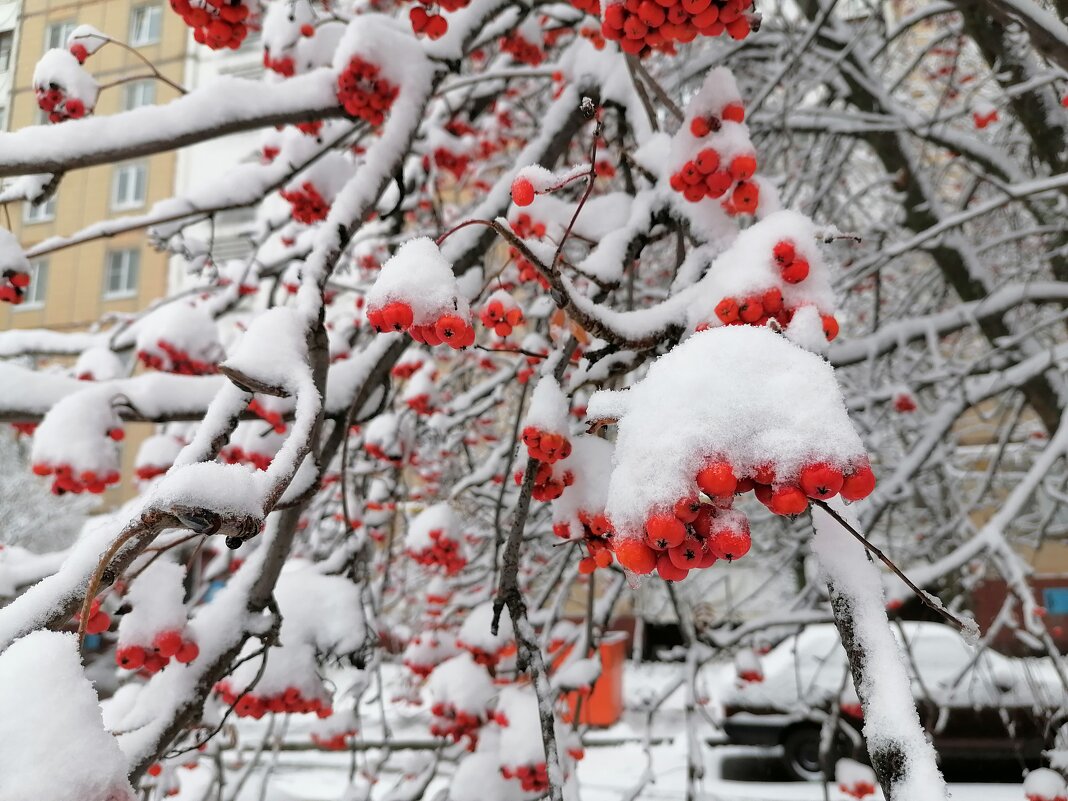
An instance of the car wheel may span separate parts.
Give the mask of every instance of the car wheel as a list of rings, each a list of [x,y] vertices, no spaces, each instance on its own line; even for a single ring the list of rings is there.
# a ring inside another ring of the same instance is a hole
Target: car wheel
[[[789,731],[783,741],[783,761],[786,769],[794,779],[804,781],[823,781],[824,774],[820,759],[821,729],[815,726],[800,726]],[[831,756],[832,764],[841,756],[849,752],[849,744],[839,735],[835,744],[834,752]]]

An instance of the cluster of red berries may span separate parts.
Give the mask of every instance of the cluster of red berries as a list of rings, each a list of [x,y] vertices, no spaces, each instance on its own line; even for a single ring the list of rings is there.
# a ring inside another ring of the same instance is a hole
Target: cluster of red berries
[[[58,123],[70,119],[78,119],[86,116],[88,110],[83,100],[75,97],[68,97],[62,87],[51,82],[47,87],[41,86],[35,88],[35,95],[39,108],[48,114],[49,122]]]
[[[430,726],[430,733],[436,737],[448,737],[452,742],[457,743],[466,738],[468,742],[467,751],[473,751],[477,746],[479,735],[479,730],[486,722],[483,716],[456,709],[455,704],[438,702],[431,707],[431,713],[435,719]]]
[[[90,470],[75,472],[73,466],[66,464],[54,465],[42,462],[32,464],[32,472],[39,477],[54,476],[51,490],[53,494],[58,495],[69,493],[79,494],[86,492],[93,494],[101,494],[110,486],[120,483],[121,475],[118,470],[98,471]],[[107,431],[109,438],[119,442],[124,436],[122,429],[114,428]]]
[[[288,55],[272,58],[269,51],[265,50],[263,57],[263,64],[265,68],[270,70],[285,77],[292,77],[295,73],[295,62],[292,56]],[[274,147],[275,153],[269,160],[273,160],[273,157],[277,155],[278,149]],[[265,148],[265,158],[267,148]]]
[[[293,217],[296,221],[306,224],[310,224],[325,219],[330,211],[330,204],[323,197],[312,182],[305,180],[298,189],[280,190],[281,197],[291,204]]]
[[[654,49],[674,54],[674,44],[691,42],[698,36],[718,36],[725,32],[733,39],[741,40],[747,37],[753,29],[753,23],[747,13],[753,0],[625,0],[605,6],[601,32],[606,39],[618,42],[621,49],[628,54],[645,55]]]
[[[248,34],[249,29],[247,23],[251,10],[239,0],[204,0],[204,4],[195,5],[189,0],[170,0],[171,7],[192,30],[194,39],[197,43],[205,45],[213,50],[228,49],[238,49]]]
[[[466,566],[467,561],[460,552],[460,547],[457,541],[446,536],[444,531],[440,529],[434,529],[429,532],[429,536],[433,543],[430,547],[419,550],[408,549],[408,555],[419,564],[426,566],[441,566],[447,575],[451,576],[456,574]]]
[[[743,104],[739,101],[727,103],[720,111],[718,115],[712,114],[701,116],[695,116],[690,122],[690,132],[696,138],[700,139],[720,130],[724,122],[743,123],[745,118],[745,112]]]
[[[487,328],[492,328],[499,337],[506,337],[512,334],[514,328],[524,321],[522,310],[517,306],[507,306],[500,298],[491,298],[480,313],[480,319]]]
[[[706,147],[701,150],[693,160],[688,161],[676,172],[671,175],[669,181],[671,188],[682,195],[690,202],[698,202],[706,198],[716,199],[722,197],[734,186],[729,201],[734,208],[751,213],[755,211],[759,198],[759,188],[750,181],[757,169],[757,159],[751,154],[736,155],[725,165],[721,163],[721,156],[714,148]]]
[[[416,35],[423,34],[433,40],[440,39],[448,32],[448,23],[443,15],[429,12],[423,6],[415,6],[408,12],[413,31]]]
[[[897,412],[904,413],[910,413],[915,411],[918,407],[913,397],[906,393],[899,393],[894,399],[894,407]]]
[[[696,475],[696,485],[714,502],[708,505],[695,497],[678,500],[671,512],[655,512],[646,519],[644,539],[630,538],[616,542],[614,549],[619,563],[634,573],[644,574],[656,569],[662,578],[674,580],[685,578],[689,569],[709,567],[718,559],[734,560],[745,555],[751,544],[748,522],[743,513],[730,509],[735,495],[753,491],[756,498],[775,514],[794,515],[805,512],[811,499],[825,500],[839,494],[846,500],[853,501],[866,497],[874,489],[875,476],[866,463],[842,470],[826,462],[813,462],[804,466],[794,481],[779,481],[772,466],[766,465],[741,478],[737,477],[731,464],[723,460],[713,460]]]
[[[637,574],[647,574],[655,570],[664,580],[681,581],[687,577],[689,570],[711,567],[719,558],[734,559],[746,555],[751,544],[748,522],[744,514],[704,504],[694,498],[679,501],[673,513],[653,514],[646,520],[644,538],[629,538],[615,541],[613,545],[617,560],[622,566]]]
[[[400,89],[380,75],[381,70],[378,66],[354,55],[347,68],[338,76],[338,89],[337,93],[339,101],[349,116],[361,118],[372,125],[381,125],[385,118],[385,112],[389,110],[399,93]]]
[[[189,664],[199,656],[199,648],[195,641],[183,637],[179,630],[167,630],[158,633],[153,639],[151,646],[133,645],[120,646],[116,651],[115,659],[119,667],[129,670],[143,670],[149,674],[154,674],[163,669],[173,658],[180,663]]]
[[[374,458],[387,462],[395,466],[399,466],[403,459],[401,455],[394,455],[388,454],[380,444],[372,442],[364,443],[364,449],[366,453]]]
[[[176,374],[189,375],[198,375],[213,374],[218,371],[217,365],[210,362],[192,358],[186,351],[181,349],[164,339],[159,339],[155,345],[166,355],[167,360],[157,354],[143,350],[137,351],[137,358],[148,368]]]
[[[470,654],[474,662],[485,667],[492,668],[496,667],[504,658],[513,654],[516,652],[516,646],[514,642],[507,643],[494,651],[488,651],[478,646],[463,641],[458,639],[456,644],[461,648]]]
[[[748,669],[745,669],[737,671],[737,676],[740,681],[747,684],[758,683],[762,683],[764,680],[764,676],[761,670]]]
[[[546,235],[547,230],[545,224],[534,220],[531,215],[525,212],[521,212],[508,222],[510,226],[517,236],[524,238],[536,237],[540,239]],[[530,191],[533,192],[532,185]]]
[[[170,466],[154,465],[143,465],[135,468],[135,474],[138,479],[145,481],[150,480],[166,473]]]
[[[250,717],[257,720],[270,713],[314,713],[320,718],[326,718],[333,714],[332,707],[320,698],[306,698],[297,687],[289,687],[282,692],[269,695],[242,694],[234,690],[230,682],[224,679],[215,685],[215,692],[225,704],[233,707],[235,714],[239,717]]]
[[[544,431],[534,426],[526,426],[522,432],[522,440],[527,449],[529,456],[545,463],[552,464],[562,459],[567,459],[572,450],[571,444],[565,435],[553,432]]]
[[[875,794],[876,790],[875,784],[868,780],[857,780],[850,783],[839,783],[838,788],[842,793],[853,798],[862,799]],[[1032,797],[1028,796],[1029,801]]]
[[[553,465],[543,461],[539,461],[536,468],[532,491],[532,497],[539,501],[551,501],[561,497],[565,488],[574,484],[574,474],[569,470],[564,470],[558,477],[554,472]],[[524,476],[523,471],[517,471],[514,475],[514,479],[517,485],[522,484]]]
[[[328,735],[320,735],[315,732],[310,733],[310,740],[319,748],[326,751],[343,751],[348,750],[349,746],[348,738],[353,737],[357,733],[355,729],[348,730]]]
[[[523,792],[543,794],[550,788],[546,764],[542,762],[516,766],[501,766],[500,771],[502,776],[506,779],[514,779],[519,781]]]
[[[586,537],[584,541],[589,555],[581,559],[578,564],[578,570],[581,575],[589,575],[599,568],[606,568],[612,563],[613,555],[609,542],[605,539],[594,537]]]
[[[500,50],[509,54],[518,62],[532,66],[538,66],[545,60],[545,53],[537,44],[529,41],[518,31],[513,31],[500,40]]]
[[[379,308],[368,308],[367,318],[374,329],[380,333],[388,331],[407,331],[412,338],[419,342],[434,346],[444,343],[455,349],[461,349],[474,344],[475,332],[473,326],[456,314],[443,314],[434,321],[420,325],[414,324],[414,313],[409,305],[401,301],[393,301]]]
[[[410,397],[405,398],[405,404],[417,414],[423,416],[427,416],[431,415],[435,412],[435,408],[431,403],[429,394],[425,393]]]
[[[524,257],[520,251],[514,247],[509,247],[509,255],[514,259],[517,267],[520,283],[536,282],[545,290],[549,290],[549,282],[535,266],[534,264]]]
[[[999,114],[997,109],[991,109],[986,112],[974,111],[972,114],[974,124],[977,129],[984,129],[994,122],[999,121]]]
[[[434,163],[439,169],[447,171],[453,174],[456,179],[460,179],[468,169],[471,159],[467,154],[459,153],[455,153],[447,147],[437,147],[434,152]]]
[[[283,419],[281,412],[267,408],[254,397],[248,406],[248,411],[270,424],[275,432],[280,434],[286,432],[286,425]]]
[[[219,456],[224,463],[229,464],[247,463],[262,471],[266,471],[273,460],[273,456],[267,454],[244,450],[240,445],[230,444],[220,450]]]
[[[91,604],[89,616],[87,620],[85,630],[87,634],[92,635],[100,634],[108,630],[111,624],[111,619],[109,615],[101,609],[101,603],[100,599],[94,599]]]
[[[0,284],[0,301],[18,305],[22,303],[26,289],[30,283],[30,277],[28,273],[12,269],[5,269],[0,277],[4,280]]]

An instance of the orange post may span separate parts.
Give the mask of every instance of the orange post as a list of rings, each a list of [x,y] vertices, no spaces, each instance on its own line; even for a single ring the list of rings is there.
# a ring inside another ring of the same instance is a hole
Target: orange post
[[[566,695],[568,710],[563,716],[565,722],[572,722],[579,697],[583,698],[579,714],[580,724],[598,727],[607,727],[619,722],[623,711],[623,670],[626,659],[626,645],[627,635],[623,632],[609,632],[602,638],[599,648],[602,670],[590,691],[572,691]],[[556,661],[557,666],[567,658],[570,648],[567,648]]]

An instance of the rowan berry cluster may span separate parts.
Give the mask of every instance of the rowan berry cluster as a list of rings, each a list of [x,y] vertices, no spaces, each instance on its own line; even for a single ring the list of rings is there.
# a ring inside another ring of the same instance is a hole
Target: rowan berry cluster
[[[44,462],[37,462],[32,465],[32,472],[39,477],[54,476],[51,490],[54,495],[62,495],[68,493],[79,494],[86,492],[93,494],[101,494],[110,486],[120,483],[121,475],[118,470],[78,470],[72,465],[68,463],[53,464]],[[125,438],[122,428],[111,428],[106,433],[109,438],[117,442]]]
[[[656,49],[673,55],[675,43],[689,43],[699,36],[718,36],[726,32],[733,40],[741,40],[747,37],[753,29],[753,18],[747,13],[753,0],[634,0],[625,0],[607,5],[604,9],[601,32],[606,39],[618,42],[623,52],[644,56]],[[590,6],[588,1],[580,5],[576,3],[576,7]]]
[[[461,349],[474,344],[475,332],[473,326],[455,313],[446,313],[420,324],[416,324],[414,313],[410,305],[402,301],[393,301],[377,308],[368,308],[367,318],[373,328],[380,333],[390,331],[407,331],[411,337],[417,341],[433,346],[446,344],[455,349]]]
[[[431,708],[431,714],[435,719],[430,726],[430,733],[436,737],[448,737],[453,743],[458,743],[462,740],[467,739],[467,750],[472,751],[477,747],[480,729],[486,722],[484,716],[457,709],[453,703],[436,702]]]
[[[450,172],[455,178],[460,179],[468,169],[471,159],[469,155],[461,153],[455,153],[447,147],[442,146],[436,148],[434,152],[434,164],[440,169]]]
[[[524,792],[543,794],[550,788],[546,766],[544,762],[516,766],[504,765],[500,767],[501,775],[506,779],[519,781],[521,788]]]
[[[107,612],[101,610],[101,600],[97,598],[91,602],[89,617],[87,619],[85,630],[87,634],[93,635],[100,634],[108,630],[111,624],[111,619]]]
[[[199,648],[196,642],[184,636],[182,632],[173,629],[161,631],[155,635],[150,645],[133,644],[129,645],[121,645],[117,648],[115,658],[118,666],[127,670],[142,670],[151,675],[157,673],[170,663],[171,658],[183,664],[192,663],[199,655]]]
[[[288,55],[280,56],[276,58],[272,58],[269,51],[265,50],[263,60],[263,64],[265,68],[270,70],[285,77],[292,77],[295,73],[295,62],[292,56]],[[275,149],[274,155],[277,155],[277,149]],[[267,148],[264,148],[265,156]]]
[[[534,426],[528,426],[523,429],[522,440],[527,449],[529,456],[542,462],[552,464],[569,456],[572,449],[571,443],[564,434],[542,430]]]
[[[382,76],[380,67],[363,59],[355,55],[350,61],[348,67],[338,76],[338,100],[350,116],[360,118],[372,125],[381,125],[385,118],[385,112],[389,110],[399,93],[399,88]]]
[[[506,337],[512,334],[514,328],[524,321],[522,310],[512,302],[510,297],[501,297],[502,293],[495,293],[488,301],[480,313],[480,318],[485,327],[493,329],[498,336]]]
[[[50,83],[46,86],[35,86],[35,95],[39,108],[47,114],[50,122],[57,123],[72,119],[78,119],[84,117],[90,110],[82,99],[68,96],[64,88],[54,83]]]
[[[547,230],[545,224],[534,220],[531,215],[525,212],[521,212],[509,221],[510,226],[517,236],[524,238],[536,237],[540,239],[546,235]],[[534,189],[531,185],[531,193]]]
[[[315,732],[310,733],[310,738],[313,744],[325,751],[345,751],[349,749],[349,739],[356,734],[356,730],[348,730],[328,735],[321,735]]]
[[[248,23],[251,8],[238,0],[205,0],[195,3],[190,0],[170,0],[171,7],[192,30],[195,41],[214,50],[239,48],[249,32]]]
[[[574,483],[574,474],[569,470],[563,470],[558,476],[554,470],[553,465],[539,460],[536,467],[532,490],[532,497],[539,501],[550,501],[555,500],[561,496],[566,488]],[[524,476],[523,471],[518,471],[513,475],[517,485],[522,484]]]
[[[326,219],[330,210],[330,204],[326,201],[313,183],[305,180],[298,189],[280,190],[281,197],[291,204],[293,218],[297,221],[305,224],[309,224]]]
[[[224,703],[234,708],[234,713],[239,717],[250,717],[258,720],[270,713],[314,713],[320,718],[326,718],[333,714],[333,708],[321,698],[309,698],[304,696],[299,688],[289,687],[282,692],[268,695],[261,695],[250,693],[241,694],[241,690],[235,691],[229,680],[224,679],[215,685],[215,692]]]
[[[283,419],[283,415],[279,410],[266,407],[260,400],[253,398],[248,407],[248,411],[270,424],[275,432],[280,434],[286,432],[286,425]]]
[[[148,368],[176,374],[189,375],[201,375],[217,373],[218,369],[216,365],[210,362],[193,358],[187,352],[165,339],[158,339],[155,346],[163,352],[164,356],[141,349],[137,353],[137,358]]]
[[[432,529],[428,535],[432,542],[431,546],[417,550],[408,549],[408,555],[419,564],[426,566],[439,566],[443,568],[447,576],[455,575],[467,565],[467,559],[462,555],[459,542],[447,536],[443,529]]]
[[[532,66],[538,66],[545,60],[545,54],[541,47],[525,38],[520,31],[514,31],[500,39],[500,50],[509,54],[518,62]]]
[[[18,305],[23,302],[25,292],[30,283],[30,275],[22,271],[11,269],[5,269],[0,277],[0,301]]]
[[[669,183],[672,189],[681,194],[690,202],[699,202],[705,198],[718,199],[730,193],[724,204],[730,213],[754,213],[759,201],[759,189],[756,184],[750,181],[758,168],[755,156],[748,154],[735,155],[727,164],[722,163],[720,153],[710,146],[699,151],[695,158],[684,163],[680,170],[670,176]]]

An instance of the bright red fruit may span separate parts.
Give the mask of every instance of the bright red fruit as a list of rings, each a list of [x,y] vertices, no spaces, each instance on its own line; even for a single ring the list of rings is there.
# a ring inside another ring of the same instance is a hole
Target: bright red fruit
[[[511,190],[512,201],[518,206],[523,207],[530,205],[533,201],[536,193],[533,185],[529,179],[519,176],[513,182]]]
[[[636,574],[643,575],[650,573],[654,570],[657,564],[657,557],[656,552],[642,541],[637,539],[622,539],[614,544],[614,552],[617,560],[623,568]]]
[[[651,547],[661,551],[677,546],[682,543],[686,536],[686,526],[672,514],[659,514],[650,516],[645,522],[646,540]]]
[[[768,507],[773,513],[781,515],[795,515],[804,512],[808,506],[808,498],[798,486],[786,485],[773,490],[768,502]]]
[[[696,481],[701,490],[711,497],[721,497],[733,495],[737,487],[737,479],[729,462],[717,461],[709,464],[697,474]]]
[[[875,489],[876,479],[874,474],[869,465],[863,465],[845,477],[840,492],[842,498],[848,501],[856,501],[867,497]]]
[[[803,468],[800,474],[800,485],[804,492],[811,498],[825,500],[838,494],[843,484],[842,472],[836,468],[826,463],[814,463]]]

